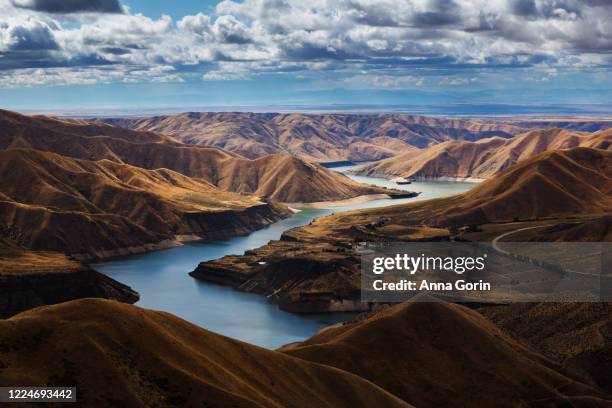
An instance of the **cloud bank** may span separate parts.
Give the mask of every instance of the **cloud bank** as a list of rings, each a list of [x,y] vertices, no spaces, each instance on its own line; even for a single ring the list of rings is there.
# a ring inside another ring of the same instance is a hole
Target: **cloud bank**
[[[339,76],[346,83],[386,88],[390,86],[421,86],[423,77],[439,77],[439,82],[450,86],[473,83],[485,70],[534,67],[548,77],[551,69],[583,69],[606,70],[612,60],[612,3],[604,0],[357,0],[246,0],[242,1],[224,0],[217,5],[213,13],[188,15],[175,21],[167,15],[156,18],[132,13],[116,0],[0,0],[0,86],[14,86],[37,85],[47,83],[82,83],[111,81],[208,80],[245,80],[261,74],[291,75],[308,77],[317,71]]]

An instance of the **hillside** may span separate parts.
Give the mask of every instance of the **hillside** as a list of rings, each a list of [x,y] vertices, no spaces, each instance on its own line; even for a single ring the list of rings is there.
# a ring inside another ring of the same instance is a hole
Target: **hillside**
[[[250,158],[277,153],[290,154],[306,159],[319,162],[379,160],[416,147],[421,148],[448,140],[476,140],[490,136],[510,137],[525,131],[521,127],[499,123],[489,123],[477,120],[437,118],[396,114],[391,115],[377,114],[328,114],[234,113],[191,112],[173,115],[142,118],[105,118],[100,121],[135,130],[153,131],[168,135],[189,144],[216,146]]]
[[[420,179],[433,179],[442,177],[459,178],[489,178],[515,164],[548,150],[566,149],[580,146],[593,148],[608,149],[612,148],[612,131],[608,130],[591,134],[559,129],[547,129],[545,130],[534,130],[510,139],[494,138],[481,139],[475,142],[465,141],[449,141],[420,150],[409,151],[382,161],[362,166],[357,170],[357,174],[363,175],[387,177],[397,176]]]
[[[268,197],[281,202],[304,202],[346,199],[361,195],[376,194],[387,194],[392,192],[385,189],[355,182],[346,176],[337,172],[326,169],[316,164],[307,162],[292,156],[282,155],[270,155],[251,160],[235,160],[220,169],[217,185],[222,189],[228,191],[245,191],[260,196]]]
[[[35,150],[11,149],[0,151],[0,222],[17,231],[20,243],[31,249],[58,251],[86,257],[110,255],[113,250],[137,251],[165,241],[168,245],[178,235],[196,235],[203,238],[213,238],[243,233],[270,223],[286,214],[285,209],[259,201],[256,197],[222,191],[203,180],[190,178],[166,169],[148,170],[107,160],[95,161],[80,160]]]
[[[446,210],[445,216],[452,223],[460,222],[469,223],[475,221],[498,221],[581,214],[598,214],[612,211],[612,152],[580,147],[566,150],[548,151],[519,163],[486,182],[479,185],[461,196],[461,200]]]
[[[571,377],[560,373],[560,367],[538,354],[532,352],[502,332],[477,312],[458,305],[439,302],[428,303],[408,302],[384,309],[365,319],[324,330],[307,341],[285,347],[283,352],[307,360],[336,367],[366,378],[417,407],[441,407],[491,406],[510,407],[529,405],[536,401],[546,400],[550,406],[557,404],[587,404],[591,406],[607,406],[610,402],[604,393]]]
[[[347,199],[365,194],[385,194],[384,190],[355,183],[346,177],[330,170],[294,158],[278,155],[258,161],[246,159],[218,148],[186,145],[164,136],[149,132],[137,132],[102,124],[82,121],[69,121],[43,117],[29,117],[6,111],[0,111],[0,149],[23,148],[42,150],[74,158],[89,160],[100,160],[104,159],[152,170],[163,168],[173,170],[186,176],[200,178],[220,188],[235,192],[254,194],[264,194],[273,199],[290,202],[312,202]],[[288,183],[287,175],[297,178],[304,184],[298,188],[292,183]],[[284,173],[277,172],[276,168],[284,168]],[[299,173],[306,170],[306,174]]]
[[[63,254],[52,252],[40,252],[30,251],[22,247],[9,237],[6,229],[0,227],[0,318],[10,316],[25,310],[43,305],[58,303],[85,297],[98,297],[117,300],[132,303],[138,300],[138,294],[128,287],[73,260],[69,259]]]
[[[601,387],[608,392],[612,392],[612,384],[608,376],[612,368],[612,303],[538,303],[536,304],[517,304],[486,308],[481,312],[501,328],[533,349],[561,363],[567,370],[571,370]]]
[[[22,385],[76,386],[79,405],[92,407],[113,406],[130,406],[309,407],[369,407],[373,406],[406,407],[410,406],[368,381],[346,372],[306,361],[244,343],[212,333],[164,312],[151,311],[108,301],[87,299],[32,310],[0,322],[0,359],[3,368],[0,372],[0,383]]]

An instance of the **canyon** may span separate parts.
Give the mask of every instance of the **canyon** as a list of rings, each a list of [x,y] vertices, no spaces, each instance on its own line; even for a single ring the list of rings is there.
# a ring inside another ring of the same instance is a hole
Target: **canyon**
[[[612,209],[612,152],[599,149],[578,147],[568,150],[548,151],[511,167],[467,192],[456,196],[381,208],[345,212],[318,219],[306,226],[286,231],[280,239],[241,255],[230,255],[220,259],[203,262],[190,274],[196,278],[232,286],[238,289],[265,295],[277,302],[282,310],[302,313],[369,310],[370,304],[360,303],[360,257],[352,247],[359,242],[393,242],[446,241],[456,239],[487,241],[484,235],[469,231],[488,230],[493,225],[498,236],[505,230],[516,230],[534,223],[563,225],[565,219],[571,219],[575,240],[602,240],[609,232],[604,228],[597,229],[603,236],[593,237],[594,230],[581,237],[576,231],[586,231],[585,223],[601,223]]]
[[[136,404],[180,405],[207,402],[259,406],[369,406],[383,402],[387,406],[452,406],[533,403],[608,406],[611,390],[606,376],[609,353],[607,304],[470,305],[420,302],[376,306],[360,302],[359,257],[352,246],[359,242],[489,241],[510,231],[512,240],[602,241],[610,238],[612,201],[612,154],[609,149],[610,131],[574,124],[575,129],[530,129],[530,125],[487,125],[480,121],[376,115],[278,115],[249,117],[270,131],[310,138],[307,129],[325,126],[351,140],[325,157],[304,145],[312,154],[299,153],[295,140],[287,142],[296,158],[246,143],[244,151],[223,151],[210,140],[185,139],[183,124],[172,134],[170,121],[143,123],[131,130],[92,121],[21,115],[3,111],[0,115],[0,174],[0,314],[0,380],[13,384],[73,384],[84,391],[79,400],[93,406],[126,401]],[[191,277],[266,297],[284,311],[299,313],[364,312],[351,320],[324,329],[307,339],[271,351],[215,334],[172,315],[128,305],[139,300],[137,291],[89,267],[83,262],[165,248],[189,239],[219,240],[255,231],[295,213],[282,203],[304,204],[362,196],[411,197],[412,193],[359,183],[316,162],[378,158],[394,156],[364,167],[366,175],[400,175],[412,178],[477,177],[488,180],[458,195],[384,207],[337,212],[281,233],[280,238],[237,254],[201,262],[191,273]],[[375,122],[394,142],[382,150],[372,130]],[[408,173],[386,166],[397,158],[412,165]],[[361,139],[367,140],[368,155],[352,156]],[[115,397],[95,391],[104,388],[121,389]],[[210,115],[217,122],[234,118]],[[196,133],[213,125],[202,122]],[[559,334],[542,334],[554,326]],[[531,315],[529,324],[516,316]],[[456,348],[458,338],[468,339]]]

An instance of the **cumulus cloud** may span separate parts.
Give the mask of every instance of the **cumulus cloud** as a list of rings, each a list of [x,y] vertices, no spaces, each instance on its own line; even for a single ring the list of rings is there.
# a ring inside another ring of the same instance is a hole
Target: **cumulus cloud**
[[[260,74],[298,72],[306,76],[314,66],[337,72],[347,80],[347,87],[362,84],[378,87],[417,85],[419,81],[414,72],[415,67],[457,71],[500,67],[525,67],[540,65],[555,68],[566,66],[605,66],[612,61],[612,4],[604,0],[326,0],[222,0],[212,13],[196,13],[174,21],[166,15],[156,18],[130,13],[117,0],[0,0],[0,70],[33,69],[52,67],[78,71],[78,80],[90,69],[108,66],[104,71],[137,72],[134,67],[143,67],[140,72],[150,72],[156,67],[173,67],[173,71],[159,71],[152,79],[165,75],[176,80],[191,76],[205,80],[244,79]],[[447,85],[461,85],[465,79],[449,80]],[[474,78],[472,74],[460,78]]]

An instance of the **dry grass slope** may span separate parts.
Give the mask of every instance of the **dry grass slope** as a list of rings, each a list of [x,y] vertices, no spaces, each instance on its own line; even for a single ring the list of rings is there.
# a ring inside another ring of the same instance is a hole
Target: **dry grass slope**
[[[476,120],[450,119],[404,115],[364,114],[324,114],[232,113],[189,112],[168,116],[159,116],[146,118],[104,119],[104,122],[131,129],[153,131],[172,136],[186,143],[209,146],[216,146],[252,158],[275,153],[290,154],[306,159],[319,162],[378,160],[395,155],[399,152],[456,139],[474,140],[492,136],[511,137],[526,130],[517,126],[500,123],[486,123]]]
[[[19,241],[30,249],[51,250],[72,253],[90,253],[98,249],[109,249],[130,247],[159,242],[183,234],[215,234],[213,229],[208,230],[200,223],[201,228],[196,228],[197,221],[191,221],[198,214],[213,214],[232,211],[237,214],[252,208],[266,205],[255,197],[222,191],[203,180],[191,178],[167,169],[148,170],[108,160],[94,161],[80,160],[41,151],[25,149],[0,150],[0,222],[19,231]]]
[[[449,141],[420,150],[410,151],[382,161],[363,166],[359,169],[358,174],[380,176],[384,177],[395,176],[422,178],[453,177],[462,178],[470,177],[479,178],[489,178],[515,164],[549,150],[569,149],[575,147],[587,147],[608,150],[612,145],[612,131],[606,130],[591,134],[560,129],[547,129],[545,130],[534,130],[510,139],[503,139],[498,137],[479,140],[475,142],[465,141]]]
[[[504,407],[527,406],[557,406],[564,403],[573,406],[608,406],[611,402],[605,393],[559,372],[560,367],[540,355],[530,351],[498,329],[477,312],[458,305],[435,302],[431,303],[404,303],[381,311],[366,319],[324,331],[303,343],[286,347],[283,352],[308,360],[337,367],[368,379],[418,407],[438,407],[495,406]]]
[[[171,138],[150,132],[133,131],[98,123],[82,121],[68,121],[42,117],[29,117],[6,111],[0,111],[0,149],[27,148],[50,152],[74,158],[96,161],[104,159],[147,169],[169,169],[190,177],[202,179],[223,190],[251,194],[261,194],[280,201],[293,202],[314,202],[352,198],[360,195],[385,193],[382,189],[362,185],[332,171],[296,158],[279,155],[250,160],[215,147],[205,147],[182,144]]]
[[[0,322],[0,380],[1,384],[77,386],[80,405],[91,407],[126,406],[299,407],[369,407],[373,406],[406,407],[410,406],[373,384],[352,374],[247,344],[212,333],[166,313],[146,310],[110,301],[87,299],[32,310]]]

